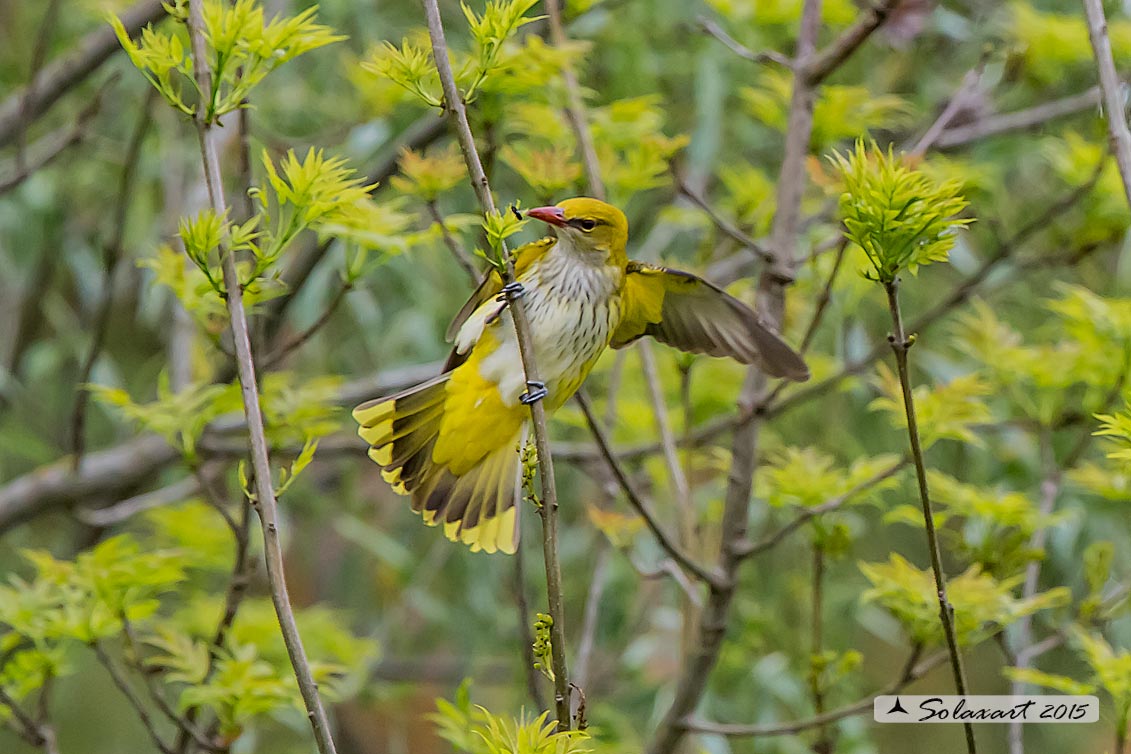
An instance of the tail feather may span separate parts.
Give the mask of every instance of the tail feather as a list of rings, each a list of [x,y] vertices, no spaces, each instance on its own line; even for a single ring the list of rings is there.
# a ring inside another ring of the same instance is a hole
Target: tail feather
[[[519,435],[491,451],[471,468],[456,476],[446,464],[435,462],[434,451],[443,423],[448,381],[451,375],[447,374],[396,395],[362,404],[354,410],[361,437],[371,445],[369,455],[382,469],[382,476],[399,494],[412,495],[412,507],[430,527],[442,525],[448,539],[469,545],[473,551],[513,553],[517,549],[518,521],[515,499]]]

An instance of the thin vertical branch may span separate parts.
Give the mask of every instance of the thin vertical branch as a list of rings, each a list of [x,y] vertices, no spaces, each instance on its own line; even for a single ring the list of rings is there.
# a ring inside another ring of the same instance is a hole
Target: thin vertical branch
[[[967,695],[967,686],[964,668],[955,630],[953,608],[947,597],[946,577],[942,566],[941,553],[928,486],[927,475],[920,438],[908,365],[908,351],[914,342],[905,332],[898,299],[898,279],[884,284],[894,329],[889,339],[896,359],[905,410],[912,461],[915,468],[927,536],[929,552],[939,605],[939,614],[946,641],[957,694]],[[968,721],[963,723],[968,754],[977,754],[972,725]]]
[[[1111,147],[1116,159],[1128,203],[1131,206],[1131,131],[1128,126],[1125,107],[1124,87],[1116,71],[1103,7],[1102,0],[1082,0],[1088,23],[1089,35],[1096,62]]]
[[[648,754],[671,754],[684,736],[690,719],[705,690],[709,676],[716,663],[725,635],[737,580],[737,571],[743,559],[742,546],[746,536],[761,420],[754,410],[765,387],[766,377],[752,368],[747,377],[738,400],[739,422],[734,433],[721,528],[719,567],[721,578],[713,582],[699,621],[698,644],[689,656],[677,682],[672,701],[647,748]],[[793,279],[793,269],[800,218],[800,204],[806,178],[804,168],[811,133],[814,93],[807,76],[795,75],[786,136],[785,152],[777,186],[777,209],[771,234],[770,258],[760,277],[758,306],[763,317],[774,327],[780,329],[785,302],[784,289]],[[813,53],[820,28],[821,0],[804,0],[794,61],[806,61]]]
[[[562,74],[567,96],[566,114],[577,141],[577,146],[585,171],[589,195],[600,200],[606,200],[606,190],[602,177],[594,142],[587,122],[586,111],[579,83],[571,65],[567,64],[563,67]],[[555,47],[562,48],[567,44],[562,21],[560,0],[546,0],[545,6],[549,22],[551,39]]]
[[[810,620],[811,650],[809,679],[810,691],[816,717],[822,716],[825,711],[825,704],[823,684],[824,665],[823,654],[823,614],[825,570],[825,554],[822,544],[814,538],[812,545],[812,572]],[[814,754],[829,754],[833,749],[833,742],[829,729],[825,724],[817,727],[818,737],[812,748]]]
[[[546,569],[548,612],[552,619],[551,630],[552,667],[555,678],[555,707],[559,731],[570,729],[569,683],[565,652],[564,614],[560,568],[557,551],[557,526],[558,504],[555,479],[543,401],[534,401],[530,406],[542,491],[542,504],[539,510],[543,526],[543,551]],[[495,202],[477,150],[468,120],[466,106],[458,89],[452,69],[437,0],[422,0],[429,30],[434,59],[444,94],[445,106],[455,126],[459,144],[467,166],[473,189],[484,213],[497,212]],[[538,374],[530,325],[522,299],[510,296],[509,305],[526,382],[538,382]],[[514,281],[514,261],[504,244],[503,253],[505,261],[504,282]]]
[[[263,532],[266,567],[271,595],[287,650],[320,754],[334,754],[336,750],[331,736],[329,722],[300,637],[285,581],[284,562],[277,520],[277,502],[273,486],[268,448],[249,333],[248,319],[242,301],[243,294],[234,254],[229,251],[222,260],[227,305],[234,344],[243,404],[248,426],[249,446],[254,476],[255,498],[252,502],[258,512]],[[211,73],[204,34],[201,3],[194,2],[189,5],[188,29],[191,41],[194,70],[201,96],[195,118],[200,142],[205,178],[212,210],[219,216],[225,216],[228,208],[223,190],[215,132],[208,120],[207,102],[211,100]]]
[[[512,592],[518,615],[518,623],[524,666],[523,670],[528,692],[532,701],[538,709],[545,709],[545,704],[538,678],[539,674],[534,665],[536,661],[533,649],[534,639],[529,619],[530,613],[526,592],[524,558],[521,547],[518,547],[513,557],[514,563]]]

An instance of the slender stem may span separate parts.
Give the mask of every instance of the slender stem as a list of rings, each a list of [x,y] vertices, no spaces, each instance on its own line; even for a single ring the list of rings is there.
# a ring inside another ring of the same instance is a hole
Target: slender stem
[[[607,572],[611,561],[610,554],[611,550],[608,540],[602,535],[598,535],[600,538],[596,546],[596,559],[594,564],[584,610],[581,634],[577,650],[577,658],[574,664],[574,674],[573,681],[579,688],[584,689],[589,680],[589,673],[593,652],[596,642],[596,635],[601,602],[607,582]]]
[[[895,355],[904,403],[912,460],[915,470],[923,512],[929,552],[939,605],[939,614],[946,641],[957,694],[967,695],[967,686],[964,668],[955,630],[953,608],[947,597],[946,577],[942,565],[941,553],[930,496],[925,462],[921,445],[908,364],[908,351],[915,341],[908,338],[905,332],[898,299],[898,279],[884,284],[893,326],[890,342]],[[968,722],[963,722],[968,754],[977,754],[972,725]]]
[[[1088,23],[1089,35],[1096,62],[1111,147],[1115,156],[1127,201],[1131,206],[1131,130],[1128,126],[1125,108],[1124,86],[1116,71],[1103,8],[1102,0],[1082,0]]]
[[[531,630],[529,606],[526,595],[524,557],[521,547],[515,551],[512,592],[515,600],[524,667],[524,674],[530,698],[538,709],[545,709],[545,703],[538,680],[539,674],[534,666],[535,660],[533,649],[534,638]]]
[[[697,22],[698,27],[704,32],[717,40],[742,59],[758,64],[774,64],[789,70],[793,68],[793,63],[790,59],[778,52],[771,50],[755,52],[736,40],[714,21],[706,17],[700,17]]]
[[[589,195],[602,200],[606,199],[606,192],[592,135],[587,123],[586,112],[579,82],[571,65],[567,63],[562,70],[562,76],[567,96],[566,114],[577,141],[577,146],[584,167]],[[566,37],[563,27],[560,0],[546,0],[545,7],[549,22],[551,39],[555,47],[562,48],[566,45]]]
[[[336,750],[330,731],[329,721],[315,682],[297,626],[285,581],[284,560],[278,528],[277,503],[272,482],[271,467],[246,314],[234,254],[228,252],[223,255],[222,263],[231,331],[235,347],[242,400],[247,421],[255,490],[253,504],[258,512],[263,532],[266,566],[271,595],[287,650],[320,754],[333,754]],[[226,216],[227,206],[223,191],[215,131],[206,120],[207,114],[203,103],[211,100],[211,74],[203,31],[202,4],[195,2],[189,5],[188,27],[191,40],[195,75],[202,94],[196,120],[207,187],[212,210],[220,217]]]
[[[946,661],[946,653],[940,652],[918,663],[920,649],[915,647],[899,678],[888,686],[858,701],[807,719],[788,722],[757,725],[735,724],[723,724],[694,719],[686,721],[686,729],[732,737],[768,737],[795,734],[872,710],[875,696],[894,694]]]
[[[693,560],[660,525],[654,513],[637,492],[620,464],[611,450],[604,432],[599,425],[586,396],[580,390],[575,397],[581,409],[600,452],[624,492],[629,503],[642,518],[662,549],[682,568],[713,588],[720,584],[720,575],[710,571]]]
[[[0,704],[8,709],[19,726],[12,726],[18,735],[31,745],[48,749],[49,739],[53,745],[54,739],[53,731],[47,731],[47,726],[37,723],[4,688],[0,685]]]
[[[164,754],[173,754],[172,750],[160,737],[153,720],[145,706],[129,685],[127,680],[99,642],[95,641],[90,644],[98,659],[110,675],[116,687],[120,690],[134,710],[156,747]]]
[[[810,692],[816,714],[820,716],[825,712],[824,683],[825,668],[823,657],[823,614],[825,571],[825,554],[822,544],[814,538],[812,545],[812,573],[810,618],[811,646]],[[827,725],[819,725],[818,730],[818,737],[812,748],[814,754],[829,754],[833,751],[834,743]]]
[[[482,277],[481,273],[477,270],[473,262],[466,252],[460,245],[444,223],[444,219],[435,200],[430,200],[427,204],[429,215],[433,222],[439,226],[444,244],[449,250],[453,258],[469,278],[473,286],[478,285]]]
[[[557,538],[558,504],[554,472],[543,401],[535,401],[530,406],[541,481],[542,505],[539,510],[543,526],[543,551],[546,569],[548,612],[552,619],[551,633],[552,667],[555,677],[555,702],[558,730],[563,731],[570,729],[569,683],[565,651],[564,612]],[[422,0],[432,46],[434,59],[444,94],[445,107],[456,128],[458,141],[466,163],[473,188],[484,213],[495,212],[496,206],[474,140],[467,115],[466,106],[458,89],[452,69],[437,0]],[[538,381],[532,330],[521,298],[511,298],[509,305],[526,382]],[[515,276],[513,259],[504,245],[503,250],[505,261],[504,282],[511,282]]]

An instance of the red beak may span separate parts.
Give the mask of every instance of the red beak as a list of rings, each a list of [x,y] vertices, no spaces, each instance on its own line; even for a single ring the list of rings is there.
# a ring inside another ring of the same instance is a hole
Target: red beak
[[[542,221],[550,225],[558,227],[563,227],[567,224],[565,219],[564,212],[561,208],[554,206],[547,206],[530,209],[526,211],[526,215]]]

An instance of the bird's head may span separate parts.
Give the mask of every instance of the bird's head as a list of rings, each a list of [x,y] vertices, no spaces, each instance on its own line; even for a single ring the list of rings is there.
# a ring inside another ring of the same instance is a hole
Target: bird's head
[[[621,210],[605,202],[593,198],[579,197],[565,200],[554,206],[541,207],[528,210],[525,215],[545,222],[555,229],[560,241],[564,241],[578,251],[585,253],[598,253],[602,255],[602,261],[623,264],[626,260],[625,251],[628,235],[627,219]]]

